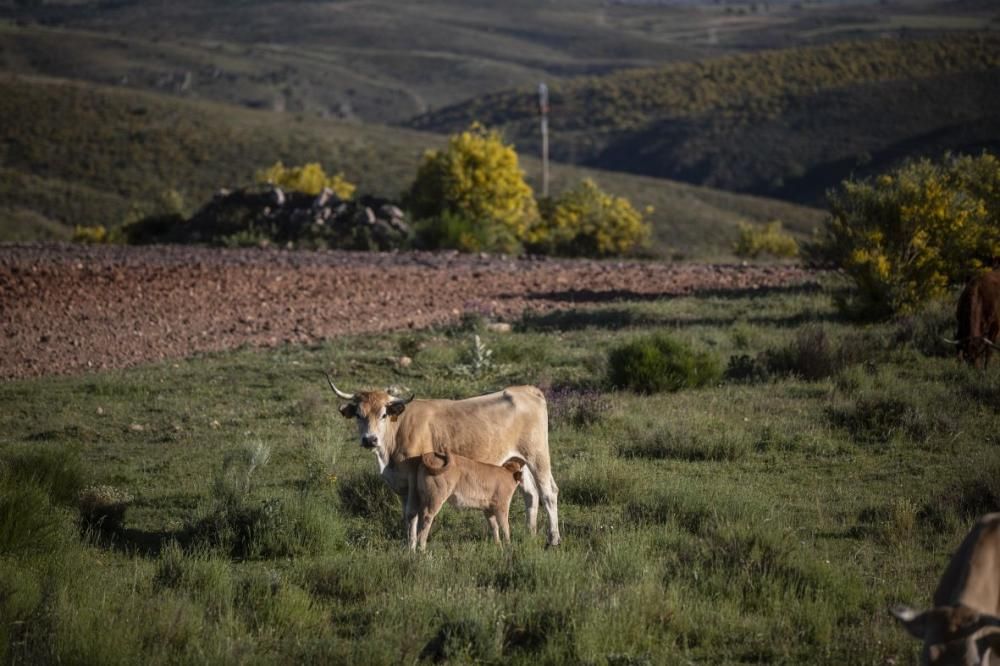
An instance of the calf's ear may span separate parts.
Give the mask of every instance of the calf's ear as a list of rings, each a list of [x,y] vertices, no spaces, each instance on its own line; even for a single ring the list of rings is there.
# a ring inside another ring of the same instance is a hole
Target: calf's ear
[[[406,406],[406,402],[390,402],[386,408],[386,412],[389,416],[394,417],[398,416],[405,410]]]
[[[913,609],[906,606],[896,606],[889,611],[903,626],[911,635],[918,639],[923,640],[927,632],[927,624],[929,616],[928,612],[919,613]]]
[[[357,414],[357,405],[352,402],[342,404],[338,409],[345,418],[354,418]]]

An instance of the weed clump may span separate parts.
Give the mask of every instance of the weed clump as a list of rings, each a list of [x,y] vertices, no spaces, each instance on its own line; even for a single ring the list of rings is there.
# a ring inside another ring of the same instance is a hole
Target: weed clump
[[[341,536],[339,522],[328,507],[319,506],[316,499],[306,494],[293,499],[278,497],[256,500],[252,497],[251,490],[255,473],[270,461],[270,448],[258,442],[228,454],[213,486],[214,507],[210,513],[195,524],[190,530],[193,542],[221,549],[238,558],[251,558],[289,556],[326,550],[335,544]]]
[[[85,528],[93,528],[105,532],[118,532],[123,528],[125,512],[128,506],[133,500],[133,496],[126,490],[109,485],[95,485],[82,489],[78,496],[78,506],[80,514],[81,526]]]
[[[846,367],[871,360],[879,347],[876,342],[863,335],[847,336],[836,342],[822,327],[810,326],[800,330],[790,344],[786,346],[767,350],[760,356],[760,363],[765,367],[768,374],[774,376],[795,376],[808,381],[813,381],[830,377]]]
[[[594,425],[602,420],[612,409],[613,403],[610,397],[596,389],[562,386],[545,391],[550,424],[566,424],[578,429]]]
[[[422,650],[419,656],[421,660],[428,659],[434,662],[469,663],[488,662],[496,658],[496,643],[494,630],[485,623],[476,619],[462,618],[457,619],[445,617],[441,619],[438,629]]]
[[[648,337],[638,339],[612,350],[609,355],[607,383],[612,387],[628,389],[641,393],[652,393],[702,387],[717,381],[721,376],[721,370],[716,360],[708,353],[697,353],[665,334],[655,334]]]

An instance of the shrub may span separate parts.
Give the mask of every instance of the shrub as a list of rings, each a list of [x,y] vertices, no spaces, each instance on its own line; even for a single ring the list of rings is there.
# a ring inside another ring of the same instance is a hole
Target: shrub
[[[105,225],[95,225],[91,226],[79,225],[75,225],[74,232],[72,238],[73,242],[89,244],[103,244],[109,242],[109,235]]]
[[[441,239],[456,241],[459,249],[472,250],[515,251],[521,242],[532,240],[530,234],[537,220],[537,209],[531,188],[526,183],[514,148],[505,144],[496,131],[490,131],[474,123],[467,131],[451,136],[447,149],[427,152],[419,166],[416,177],[406,197],[406,203],[415,219],[423,221],[424,238],[430,241]]]
[[[36,448],[31,450],[13,451],[0,459],[0,483],[7,482],[16,485],[27,483],[38,485],[54,503],[71,506],[77,501],[78,495],[84,484],[82,466],[77,454],[70,449],[54,448]]]
[[[956,347],[948,343],[943,339],[953,337],[956,329],[955,303],[941,299],[928,303],[918,311],[895,319],[894,346],[910,345],[925,356],[940,357],[956,356]]]
[[[566,192],[555,199],[543,201],[540,207],[541,221],[532,234],[531,249],[542,252],[573,256],[604,256],[624,254],[646,243],[650,233],[649,225],[644,222],[641,215],[627,199],[610,195],[602,191],[592,179],[585,179],[577,187]]]
[[[600,422],[611,410],[613,406],[612,400],[606,395],[594,389],[563,386],[546,391],[549,420],[552,424],[568,424],[576,428],[584,428]]]
[[[872,359],[881,346],[876,341],[865,335],[857,335],[847,336],[836,342],[821,326],[808,326],[799,330],[791,343],[783,347],[768,349],[762,353],[759,360],[769,375],[792,375],[806,380],[813,381],[832,376],[846,367]]]
[[[912,312],[929,299],[945,295],[949,285],[962,283],[1000,256],[1000,161],[988,153],[978,157],[950,157],[940,164],[926,160],[910,163],[872,181],[845,181],[839,190],[829,193],[831,215],[812,253],[841,267],[856,284],[856,293],[841,305],[864,316],[875,317]]]
[[[614,388],[630,389],[642,393],[652,393],[704,386],[719,379],[721,372],[716,360],[707,353],[695,353],[679,342],[664,334],[654,334],[613,349],[609,354],[607,382]]]
[[[740,223],[738,239],[734,247],[734,252],[738,257],[757,258],[763,255],[785,258],[798,257],[799,251],[798,244],[794,238],[782,231],[782,224],[777,219],[769,222],[762,228],[753,224]]]
[[[337,173],[328,177],[319,163],[308,163],[304,166],[294,167],[286,167],[280,160],[269,168],[257,173],[257,182],[273,184],[286,189],[317,196],[323,189],[328,188],[339,198],[344,200],[351,199],[357,187],[345,179],[342,173]]]
[[[64,534],[62,517],[52,504],[46,490],[36,483],[20,481],[0,480],[0,556],[30,552],[49,552],[56,549],[60,544]]]
[[[79,492],[78,500],[81,522],[84,527],[91,527],[106,531],[118,531],[123,527],[124,515],[127,508],[133,499],[132,495],[123,489],[108,485],[88,486]]]

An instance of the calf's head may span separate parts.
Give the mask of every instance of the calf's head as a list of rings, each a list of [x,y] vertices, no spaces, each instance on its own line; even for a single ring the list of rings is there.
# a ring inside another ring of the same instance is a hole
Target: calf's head
[[[338,408],[345,418],[352,418],[356,420],[362,448],[375,449],[384,444],[389,426],[405,409],[407,404],[414,399],[412,395],[408,398],[402,398],[392,395],[386,391],[368,391],[349,394],[339,390],[327,375],[328,381],[335,394],[346,402]]]
[[[965,605],[937,607],[921,613],[907,607],[895,607],[891,612],[910,634],[925,642],[921,660],[923,664],[938,666],[988,666],[990,652],[997,653],[1000,649],[1000,618],[986,614],[981,614]]]

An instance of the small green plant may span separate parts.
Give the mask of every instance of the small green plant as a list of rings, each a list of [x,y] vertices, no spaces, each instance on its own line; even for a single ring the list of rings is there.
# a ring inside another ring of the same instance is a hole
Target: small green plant
[[[483,342],[478,334],[474,334],[470,345],[463,355],[461,361],[452,367],[452,372],[457,375],[478,379],[503,371],[504,366],[496,363],[493,359],[493,351]]]
[[[774,220],[769,222],[762,227],[740,222],[738,239],[734,247],[734,252],[738,257],[751,258],[757,258],[763,256],[769,256],[781,258],[792,258],[798,256],[799,252],[798,244],[795,239],[783,231],[781,221]]]
[[[642,393],[653,393],[705,386],[718,380],[721,376],[721,370],[716,360],[709,354],[695,352],[676,340],[664,334],[656,334],[641,338],[614,349],[609,353],[607,383],[613,388],[627,389]]]

